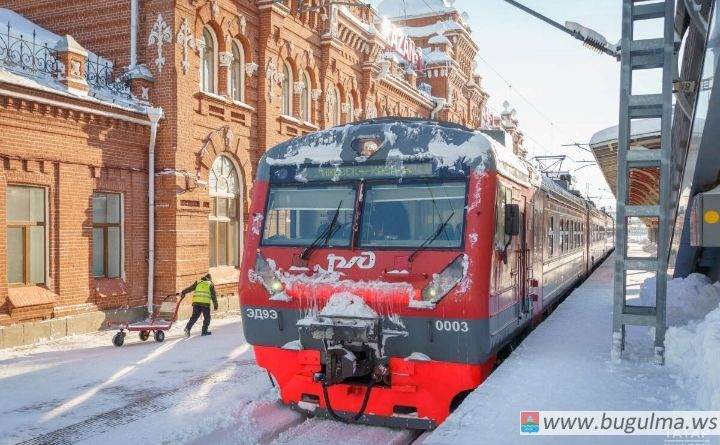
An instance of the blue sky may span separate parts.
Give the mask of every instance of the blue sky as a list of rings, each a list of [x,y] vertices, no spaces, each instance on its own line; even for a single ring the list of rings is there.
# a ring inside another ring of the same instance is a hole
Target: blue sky
[[[553,154],[565,154],[576,160],[593,160],[592,154],[573,147],[560,147],[575,141],[586,144],[595,132],[617,123],[619,94],[619,63],[609,56],[598,54],[587,49],[577,40],[501,0],[456,0],[455,7],[460,11],[468,11],[470,25],[482,59],[478,61],[478,69],[483,78],[483,88],[491,94],[490,107],[499,111],[506,99],[517,109],[521,128],[527,136],[526,145],[534,155]],[[621,25],[621,1],[535,0],[519,0],[524,4],[559,22],[574,21],[598,31],[613,43],[620,39]],[[604,196],[599,205],[612,205],[612,197],[602,176],[597,166],[588,166],[577,172],[577,186],[584,194],[588,188],[591,196]],[[582,165],[566,161],[563,167],[576,168]],[[493,68],[511,84],[512,88],[494,72]]]
[[[473,37],[479,48],[478,71],[483,78],[482,86],[491,96],[489,105],[494,112],[499,113],[506,99],[517,111],[521,129],[526,135],[526,145],[531,155],[564,154],[575,160],[594,160],[591,153],[572,147],[560,147],[573,142],[587,143],[595,132],[617,123],[619,92],[619,62],[604,54],[600,55],[583,47],[579,41],[501,0],[456,0],[454,6],[461,12],[467,11]],[[620,39],[621,21],[621,2],[604,0],[519,0],[524,4],[560,22],[574,21],[598,31],[614,44]],[[593,165],[577,171],[577,188],[593,197],[602,195],[604,199],[594,199],[600,206],[614,206],[613,198],[598,168]],[[572,171],[582,165],[566,161],[563,167]]]

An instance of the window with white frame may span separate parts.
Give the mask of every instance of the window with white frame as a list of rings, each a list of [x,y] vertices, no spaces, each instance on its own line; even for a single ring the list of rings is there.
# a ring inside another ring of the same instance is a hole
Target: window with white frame
[[[293,85],[292,71],[287,61],[283,65],[282,92],[282,114],[288,116],[292,116],[292,83]]]
[[[213,163],[209,175],[209,192],[211,199],[211,211],[209,225],[209,267],[226,266],[239,266],[240,239],[241,229],[240,224],[242,212],[241,199],[241,185],[236,168],[231,159],[226,156],[220,155]]]
[[[122,241],[121,224],[121,195],[116,193],[95,192],[92,197],[93,225],[93,245],[92,249],[93,259],[93,277],[99,277],[115,278],[121,276]]]
[[[45,283],[46,251],[46,211],[45,188],[22,186],[7,186],[7,261],[8,283],[12,285],[22,285],[41,284]]]
[[[231,67],[231,95],[234,101],[244,102],[244,71],[245,61],[243,47],[239,42],[233,40],[232,47],[233,61]]]
[[[302,71],[302,81],[304,85],[301,95],[301,106],[300,110],[302,119],[308,122],[312,122],[311,107],[311,83],[309,75],[306,71]]]
[[[213,93],[217,93],[216,77],[217,49],[214,32],[207,26],[203,30],[203,36],[204,48],[201,55],[201,86],[203,91]]]

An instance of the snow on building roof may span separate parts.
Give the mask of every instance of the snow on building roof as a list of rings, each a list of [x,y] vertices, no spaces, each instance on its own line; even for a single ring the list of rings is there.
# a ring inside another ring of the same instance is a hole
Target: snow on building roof
[[[0,84],[9,84],[60,95],[71,98],[104,105],[123,110],[132,112],[145,114],[145,107],[133,101],[126,98],[113,96],[91,91],[91,94],[80,94],[67,89],[56,80],[49,77],[45,78],[40,78],[20,75],[6,70],[0,65]]]
[[[660,135],[661,127],[661,123],[659,118],[648,119],[640,120],[634,123],[631,130],[632,132],[631,138],[635,139]],[[618,126],[613,126],[595,133],[592,137],[589,144],[593,146],[603,145],[612,142],[617,141],[618,137]]]
[[[429,48],[425,48],[423,51],[423,58],[426,64],[443,64],[452,63],[453,61],[452,57],[446,52]]]
[[[7,24],[10,26],[9,32],[11,37],[21,38],[31,43],[33,42],[33,34],[34,32],[35,43],[39,46],[47,45],[48,48],[54,49],[57,43],[64,39],[61,36],[41,27],[23,16],[7,8],[0,8],[0,21],[3,25],[3,33],[7,32]],[[108,60],[103,58],[92,52],[88,51],[88,59],[97,60],[102,64],[114,65]]]
[[[112,62],[84,48],[69,35],[61,36],[40,26],[8,8],[0,8],[0,23],[5,25],[3,35],[7,47],[17,51],[19,47],[29,56],[31,52],[34,57],[24,57],[18,61],[11,58],[0,59],[0,82],[22,86],[38,90],[49,91],[71,97],[118,106],[127,110],[137,111],[141,109],[124,83],[120,82],[113,84],[110,78],[114,73],[114,67]],[[88,61],[87,72],[103,79],[100,83],[89,82],[89,92],[85,94],[71,91],[58,81],[58,70],[49,68],[51,66],[57,68],[61,63],[55,60],[55,51],[69,50],[80,53],[85,53]]]
[[[450,40],[442,34],[438,34],[431,37],[430,38],[428,42],[430,44],[451,44]]]
[[[383,0],[377,5],[378,15],[393,19],[397,19],[414,18],[426,16],[438,15],[457,12],[456,8],[453,5],[455,0]]]
[[[364,22],[354,15],[347,6],[341,5],[338,9],[340,13],[350,21],[365,31],[372,34],[375,30],[373,26],[369,24]]]
[[[386,60],[390,60],[395,62],[399,64],[406,64],[408,63],[398,52],[390,50],[389,50],[384,53],[384,57]]]
[[[448,19],[449,20],[439,21],[433,24],[415,27],[403,27],[402,29],[405,34],[410,37],[417,38],[427,37],[438,34],[442,34],[447,31],[461,31],[465,30],[464,26],[454,20]]]

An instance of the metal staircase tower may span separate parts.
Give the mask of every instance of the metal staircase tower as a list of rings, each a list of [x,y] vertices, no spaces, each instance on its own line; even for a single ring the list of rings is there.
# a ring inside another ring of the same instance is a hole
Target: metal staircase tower
[[[625,341],[625,327],[630,324],[655,327],[655,360],[657,364],[664,364],[664,342],[666,327],[666,301],[669,242],[671,226],[671,176],[670,172],[673,82],[673,69],[675,45],[674,17],[675,0],[623,0],[623,13],[621,51],[621,78],[617,173],[617,213],[612,358],[620,360]],[[658,221],[657,258],[634,257],[629,256],[627,222],[630,217],[652,218]],[[654,307],[631,306],[627,304],[628,271],[636,270],[654,271],[656,275],[656,299]],[[638,168],[659,170],[659,202],[634,206],[630,201],[630,192],[631,171]],[[632,123],[636,119],[661,118],[661,145],[659,149],[636,150],[631,148]],[[648,69],[662,70],[661,92],[656,94],[633,94],[633,74]],[[637,22],[654,19],[664,19],[663,38],[634,39],[633,32]]]

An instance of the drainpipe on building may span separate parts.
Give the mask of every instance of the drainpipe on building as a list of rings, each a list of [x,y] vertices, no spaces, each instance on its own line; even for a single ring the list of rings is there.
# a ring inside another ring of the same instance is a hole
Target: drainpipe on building
[[[130,61],[129,68],[134,68],[137,63],[137,45],[138,23],[138,0],[131,0],[131,20],[130,24],[131,28],[130,33]]]
[[[150,138],[148,150],[148,265],[147,288],[147,309],[149,315],[153,313],[154,281],[154,259],[155,255],[154,242],[155,217],[154,213],[155,209],[155,145],[159,120],[163,117],[163,110],[159,107],[147,107],[146,110],[147,115],[150,120]]]
[[[437,97],[435,98],[434,98],[436,102],[436,107],[432,110],[430,118],[434,120],[436,116],[438,112],[439,112],[445,107],[446,103],[446,99]]]

